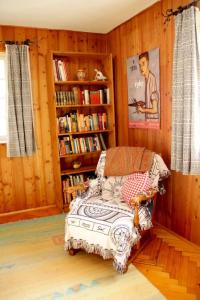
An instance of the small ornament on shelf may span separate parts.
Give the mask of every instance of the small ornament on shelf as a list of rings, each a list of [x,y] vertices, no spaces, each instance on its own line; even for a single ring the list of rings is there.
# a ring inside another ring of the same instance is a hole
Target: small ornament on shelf
[[[80,168],[81,166],[81,162],[77,160],[75,161],[73,161],[73,168],[76,169]]]
[[[84,69],[81,69],[77,70],[77,79],[80,81],[84,81],[86,78],[86,71]]]
[[[98,81],[102,81],[107,80],[107,77],[103,75],[103,73],[97,69],[94,69],[95,73],[96,71],[95,80]]]
[[[66,121],[65,117],[61,117],[58,119],[59,125],[59,133],[65,133],[66,129]]]

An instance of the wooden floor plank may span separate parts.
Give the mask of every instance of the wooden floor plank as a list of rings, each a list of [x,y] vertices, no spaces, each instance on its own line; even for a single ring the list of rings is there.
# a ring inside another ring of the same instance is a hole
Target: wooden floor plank
[[[166,297],[168,299],[186,300],[195,299],[200,300],[200,247],[191,243],[174,233],[160,226],[156,226],[154,229],[154,238],[147,243],[138,256],[134,258],[133,263]]]

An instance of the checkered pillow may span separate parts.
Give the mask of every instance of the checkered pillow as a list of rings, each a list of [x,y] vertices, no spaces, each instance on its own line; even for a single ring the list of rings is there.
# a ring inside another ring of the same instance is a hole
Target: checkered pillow
[[[152,181],[149,176],[149,173],[147,172],[145,173],[136,173],[129,175],[127,179],[124,183],[122,187],[122,196],[123,200],[129,204],[130,199],[134,196],[142,192],[145,192],[149,190],[149,189],[152,185]]]

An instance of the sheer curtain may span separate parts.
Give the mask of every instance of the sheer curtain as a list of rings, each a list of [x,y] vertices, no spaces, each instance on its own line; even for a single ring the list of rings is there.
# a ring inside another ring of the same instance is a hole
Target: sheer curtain
[[[199,9],[192,6],[176,16],[175,19],[175,33],[174,56],[173,65],[172,108],[172,150],[171,154],[172,158],[171,165],[171,169],[182,172],[184,174],[200,174],[200,68],[199,45]]]
[[[7,69],[8,91],[8,147],[7,145],[8,156],[12,157],[19,156],[27,156],[32,155],[35,151],[35,142],[33,126],[32,104],[31,81],[30,71],[29,56],[29,47],[26,45],[6,45],[6,61]]]

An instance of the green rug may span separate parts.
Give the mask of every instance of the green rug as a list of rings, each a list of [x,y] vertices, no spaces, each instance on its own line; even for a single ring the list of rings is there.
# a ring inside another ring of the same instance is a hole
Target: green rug
[[[159,300],[166,298],[132,265],[130,265],[127,273],[123,275],[116,273],[112,266],[112,261],[104,261],[101,257],[81,251],[74,256],[70,256],[64,252],[63,244],[64,228],[64,221],[65,215],[60,215],[6,224],[0,226],[0,299],[5,300],[60,300],[64,299],[71,300]]]

